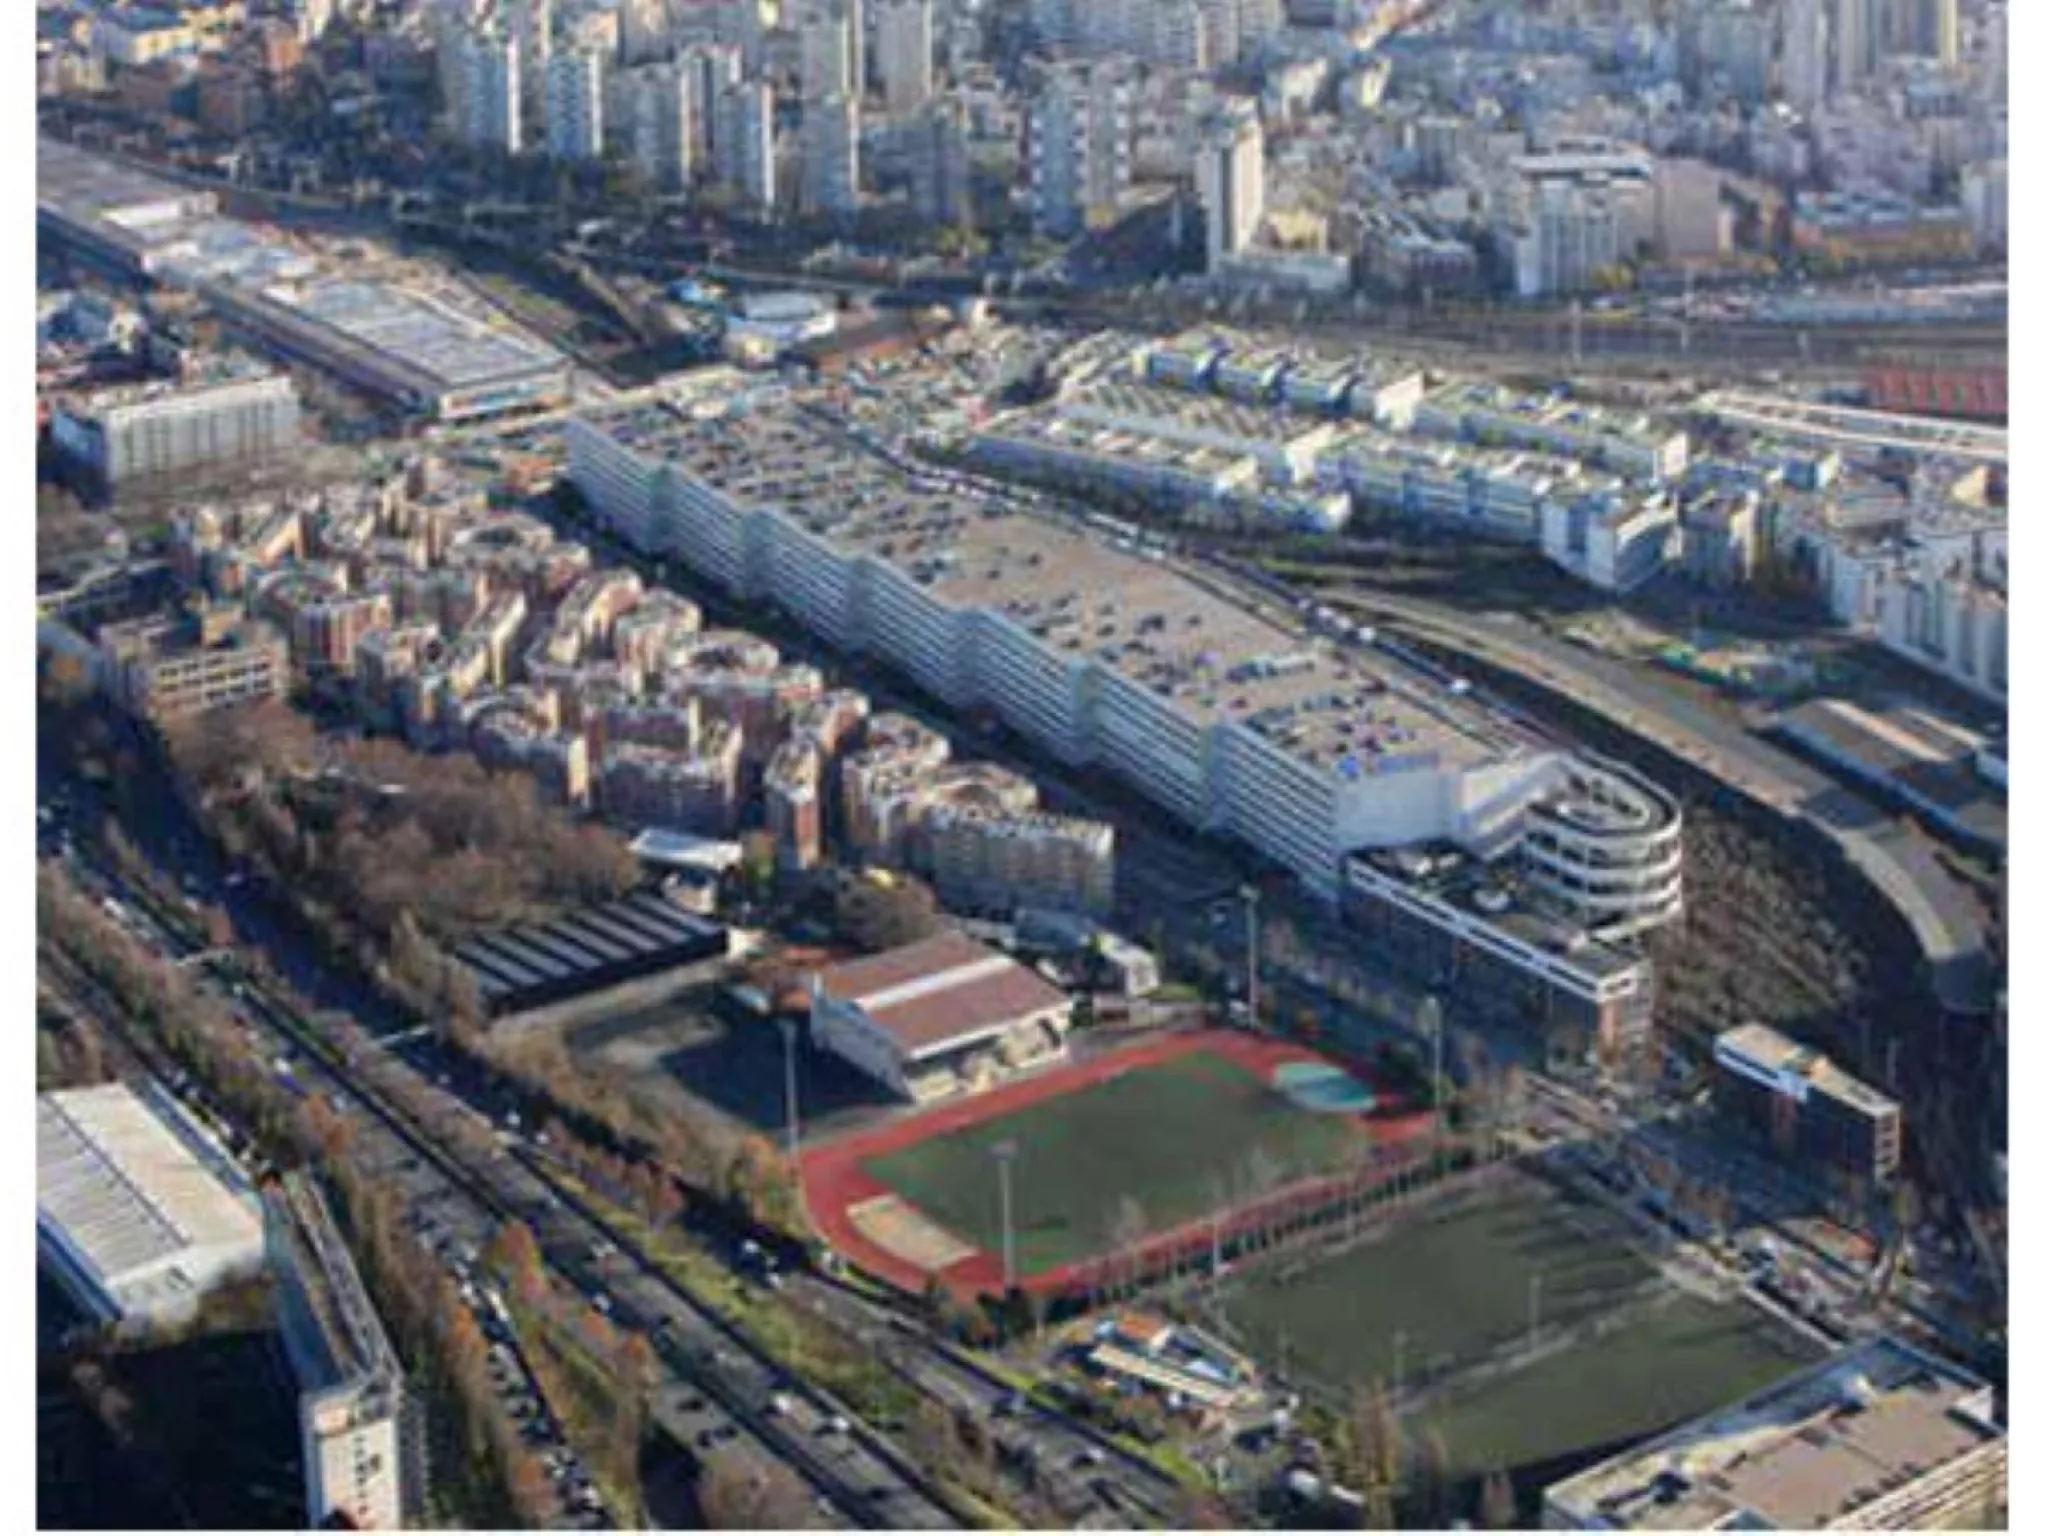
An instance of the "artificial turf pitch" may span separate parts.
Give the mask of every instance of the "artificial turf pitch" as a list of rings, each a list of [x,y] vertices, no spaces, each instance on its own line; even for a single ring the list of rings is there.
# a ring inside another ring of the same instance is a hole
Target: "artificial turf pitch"
[[[1421,1215],[1385,1236],[1299,1268],[1261,1266],[1232,1288],[1225,1301],[1228,1322],[1261,1357],[1276,1362],[1284,1351],[1293,1366],[1342,1391],[1374,1380],[1392,1382],[1398,1353],[1408,1382],[1438,1366],[1467,1364],[1526,1336],[1531,1317],[1532,1277],[1541,1276],[1533,1297],[1538,1322],[1546,1328],[1574,1323],[1614,1305],[1651,1279],[1654,1270],[1624,1243],[1621,1219],[1603,1209],[1567,1200],[1543,1185],[1517,1180],[1509,1189],[1443,1212]]]
[[[1717,1407],[1811,1362],[1816,1349],[1787,1326],[1746,1303],[1712,1301],[1677,1292],[1624,1243],[1621,1217],[1531,1181],[1518,1181],[1470,1205],[1407,1222],[1386,1235],[1297,1269],[1261,1267],[1234,1285],[1224,1301],[1227,1324],[1265,1363],[1276,1364],[1283,1352],[1292,1371],[1343,1403],[1359,1388],[1393,1384],[1397,1365],[1408,1388],[1459,1371],[1528,1338],[1533,1278],[1537,1320],[1546,1332],[1601,1317],[1615,1320],[1614,1328],[1418,1407],[1405,1426],[1411,1435],[1437,1434],[1459,1476],[1577,1459]]]
[[[1000,1251],[1002,1237],[995,1146],[1013,1141],[1013,1219],[1018,1273],[1025,1277],[1099,1255],[1113,1247],[1124,1202],[1135,1201],[1149,1235],[1162,1233],[1251,1197],[1255,1163],[1282,1182],[1338,1169],[1360,1143],[1362,1132],[1350,1117],[1308,1111],[1245,1068],[1216,1054],[1199,1051],[1130,1070],[1068,1093],[864,1161],[863,1170],[952,1232],[987,1251]]]

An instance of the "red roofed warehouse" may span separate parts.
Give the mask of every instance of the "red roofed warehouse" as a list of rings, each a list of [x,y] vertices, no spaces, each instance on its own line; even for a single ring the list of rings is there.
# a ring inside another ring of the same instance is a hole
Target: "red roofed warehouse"
[[[987,1087],[1016,1071],[1063,1058],[1070,1024],[1070,1001],[1064,993],[1027,968],[961,934],[952,932],[826,970],[814,977],[810,1018],[812,1043],[835,1054],[900,1095],[920,1103]]]

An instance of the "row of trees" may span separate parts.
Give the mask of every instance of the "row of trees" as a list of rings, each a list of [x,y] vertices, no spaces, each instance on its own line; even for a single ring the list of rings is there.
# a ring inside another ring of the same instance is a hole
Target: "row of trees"
[[[1404,1434],[1388,1393],[1381,1383],[1357,1387],[1344,1416],[1316,1414],[1311,1420],[1317,1442],[1327,1448],[1331,1479],[1359,1494],[1358,1522],[1361,1529],[1444,1528],[1469,1520],[1486,1529],[1513,1529],[1520,1525],[1516,1494],[1507,1473],[1497,1468],[1477,1478],[1459,1473],[1442,1431],[1430,1426],[1415,1440]]]
[[[630,1505],[613,1512],[624,1524],[641,1524],[644,1501],[641,1474],[642,1449],[647,1430],[647,1394],[657,1378],[657,1361],[646,1335],[617,1327],[550,1275],[532,1231],[515,1220],[498,1227],[485,1251],[486,1264],[505,1281],[516,1317],[529,1322],[521,1331],[525,1355],[542,1393],[613,1497]]]
[[[40,936],[107,989],[117,1005],[211,1095],[275,1167],[318,1166],[338,1190],[350,1245],[426,1407],[440,1484],[458,1515],[477,1525],[500,1524],[512,1516],[536,1520],[545,1509],[524,1504],[513,1494],[522,1446],[490,1387],[481,1337],[473,1319],[431,1257],[403,1227],[393,1189],[365,1177],[352,1154],[353,1126],[318,1098],[294,1098],[265,1073],[231,1014],[188,973],[148,951],[93,907],[60,871],[46,865],[37,878]]]
[[[528,920],[556,906],[616,896],[638,879],[638,867],[614,833],[576,821],[541,799],[524,776],[488,774],[466,757],[427,757],[390,740],[332,743],[283,705],[266,705],[167,736],[168,752],[201,815],[230,853],[259,861],[330,950],[376,979],[423,1017],[445,1022],[456,1042],[527,1091],[536,1103],[632,1170],[616,1187],[654,1189],[669,1180],[723,1207],[735,1220],[803,1235],[793,1171],[768,1141],[735,1134],[714,1119],[651,1113],[605,1075],[588,1069],[551,1037],[502,1044],[488,1037],[474,978],[447,955],[448,944],[470,929]]]
[[[702,1201],[731,1223],[769,1229],[799,1242],[807,1239],[795,1171],[784,1152],[763,1136],[735,1131],[707,1114],[695,1117],[655,1108],[608,1073],[582,1062],[554,1035],[537,1034],[516,1039],[479,1038],[474,1050],[492,1068],[517,1085],[539,1105],[551,1142],[563,1155],[583,1160],[581,1170],[638,1210],[665,1209],[670,1196],[659,1192],[659,1184],[670,1183],[685,1201]]]

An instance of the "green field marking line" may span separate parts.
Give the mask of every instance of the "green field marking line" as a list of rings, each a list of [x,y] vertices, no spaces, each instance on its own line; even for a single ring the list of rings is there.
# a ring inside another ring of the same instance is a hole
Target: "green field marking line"
[[[939,1224],[987,1252],[1000,1252],[1001,1228],[993,1146],[1010,1139],[1019,1145],[1013,1188],[1017,1266],[1026,1276],[1092,1256],[1108,1248],[1121,1201],[1136,1199],[1155,1235],[1200,1218],[1214,1208],[1219,1187],[1231,1199],[1233,1179],[1242,1186],[1254,1148],[1261,1148],[1288,1179],[1340,1167],[1360,1134],[1349,1121],[1305,1109],[1246,1068],[1208,1051],[1149,1064],[863,1162],[868,1174]]]

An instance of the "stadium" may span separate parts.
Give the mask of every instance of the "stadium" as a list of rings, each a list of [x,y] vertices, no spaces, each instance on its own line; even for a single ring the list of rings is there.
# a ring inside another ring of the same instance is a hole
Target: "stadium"
[[[962,1298],[1005,1288],[1000,1160],[1008,1162],[1013,1280],[1035,1294],[1085,1296],[1227,1244],[1239,1233],[1309,1216],[1384,1171],[1427,1126],[1428,1115],[1383,1098],[1362,1078],[1301,1046],[1234,1031],[1212,1029],[1149,1039],[815,1146],[804,1153],[800,1167],[812,1222],[843,1259],[902,1290],[920,1294],[934,1281]]]

